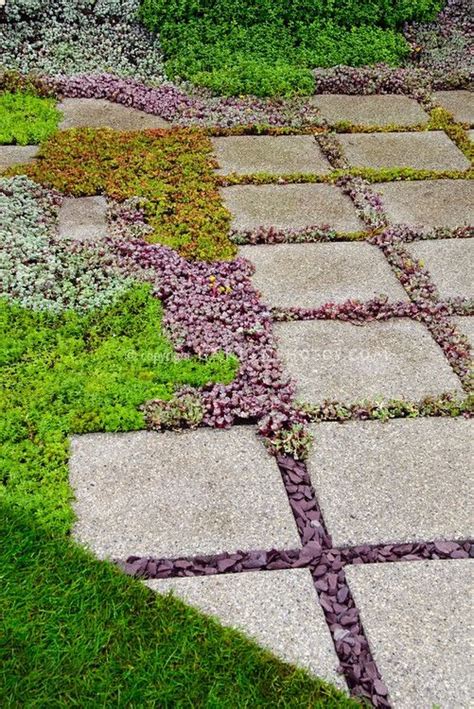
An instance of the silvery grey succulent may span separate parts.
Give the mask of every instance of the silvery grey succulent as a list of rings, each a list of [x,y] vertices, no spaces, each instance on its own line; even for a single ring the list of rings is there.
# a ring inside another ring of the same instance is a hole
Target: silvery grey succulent
[[[146,80],[150,83],[161,83],[163,76],[162,57],[158,39],[150,34],[136,19],[140,0],[76,0],[72,3],[67,0],[8,0],[5,9],[6,22],[2,27],[2,38],[0,44],[0,64],[9,69],[15,69],[25,73],[29,71],[40,72],[50,75],[96,72],[110,72],[120,76],[132,76]]]

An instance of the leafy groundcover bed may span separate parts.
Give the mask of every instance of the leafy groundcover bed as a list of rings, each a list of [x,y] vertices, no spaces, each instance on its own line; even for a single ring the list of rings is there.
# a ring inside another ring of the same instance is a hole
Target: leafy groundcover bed
[[[12,144],[27,145],[40,143],[52,134],[57,128],[61,114],[56,108],[54,99],[37,97],[33,94],[13,92],[0,93],[0,144]]]
[[[231,258],[236,252],[227,235],[231,216],[222,205],[213,171],[212,146],[210,140],[201,132],[190,129],[160,130],[126,133],[103,129],[74,129],[58,133],[42,146],[39,161],[25,168],[21,167],[18,172],[26,174],[36,181],[74,196],[104,194],[113,199],[120,201],[135,197],[139,198],[152,231],[148,241],[159,242],[177,250],[185,257],[206,260]]]
[[[143,0],[140,13],[144,23],[150,30],[158,33],[166,60],[166,69],[171,78],[180,77],[209,88],[218,93],[231,95],[252,94],[259,96],[309,94],[314,91],[315,81],[311,69],[339,65],[360,66],[384,62],[389,65],[398,65],[410,55],[410,46],[401,31],[407,22],[432,20],[442,7],[442,0],[424,0],[400,1],[374,0],[362,3],[356,0],[342,0],[338,2],[317,0],[263,0],[257,3],[246,0],[196,0]]]

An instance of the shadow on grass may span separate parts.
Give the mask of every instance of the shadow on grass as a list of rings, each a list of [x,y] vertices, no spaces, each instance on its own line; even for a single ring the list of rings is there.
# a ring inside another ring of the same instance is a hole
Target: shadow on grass
[[[200,614],[173,597],[156,595],[136,580],[126,577],[110,563],[98,561],[72,541],[34,525],[26,513],[3,505],[0,509],[0,536],[3,541],[0,550],[0,614],[2,618],[0,649],[0,703],[3,707],[18,706],[52,707],[75,706],[245,707],[249,706],[328,707],[346,708],[359,706],[331,687],[279,661],[237,632],[222,627],[215,621]]]

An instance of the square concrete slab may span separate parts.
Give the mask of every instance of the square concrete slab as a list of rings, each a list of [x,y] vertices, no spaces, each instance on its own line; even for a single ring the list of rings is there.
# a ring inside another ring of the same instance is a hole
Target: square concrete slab
[[[331,170],[331,166],[322,153],[313,136],[307,135],[295,135],[291,136],[235,136],[211,139],[220,168],[217,172],[224,175],[229,173],[248,174],[263,172],[280,174],[301,173],[326,173]]]
[[[286,185],[241,185],[224,188],[220,190],[227,207],[233,215],[233,227],[240,229],[253,229],[262,226],[272,226],[282,228],[299,228],[326,225],[341,231],[356,231],[364,228],[356,213],[350,198],[342,193],[336,186],[328,184],[288,184]]]
[[[416,260],[420,260],[429,271],[434,282],[438,289],[441,298],[467,297],[474,298],[474,280],[473,276],[474,260],[474,239],[438,239],[413,242],[406,247]]]
[[[329,302],[342,302],[349,299],[367,300],[383,294],[394,300],[408,300],[408,296],[391,270],[386,260],[377,248],[366,243],[322,243],[318,244],[284,244],[241,247],[238,254],[255,264],[256,270],[252,279],[255,286],[262,294],[263,299],[268,305],[276,307],[316,307]]]
[[[394,223],[401,223],[427,227],[451,227],[474,224],[474,182],[467,180],[433,180],[429,181],[398,181],[374,184],[373,189],[382,195],[385,210],[390,220]]]
[[[338,134],[337,138],[343,147],[345,155],[351,166],[373,168],[410,167],[415,169],[432,170],[468,170],[471,164],[464,155],[443,131],[422,131],[420,132],[366,133]]]
[[[107,222],[106,218],[107,208],[107,203],[105,197],[99,196],[93,197],[71,198],[65,198],[61,207],[59,214],[59,235],[62,237],[72,239],[83,242],[86,241],[96,242],[107,235]]]
[[[346,573],[375,660],[388,689],[394,709],[467,709],[472,706],[474,687],[472,668],[472,590],[474,581],[473,564],[470,560],[435,560],[425,561],[346,566]]]
[[[474,123],[474,93],[467,90],[455,90],[453,91],[441,91],[434,93],[434,97],[435,102],[453,114],[456,121],[470,124]]]
[[[274,328],[278,341],[278,350],[290,375],[296,379],[298,399],[316,404],[329,400],[350,404],[369,398],[404,398],[416,400],[450,391],[462,392],[459,381],[444,357],[441,350],[421,323],[402,318],[381,322],[371,322],[361,326],[339,321],[311,321],[276,323]]]
[[[130,555],[169,557],[277,547],[296,548],[300,547],[299,537],[276,462],[266,451],[253,428],[240,426],[229,430],[200,429],[181,433],[169,432],[158,433],[145,431],[122,434],[93,434],[73,437],[70,464],[70,480],[76,496],[75,510],[78,518],[75,528],[75,537],[89,546],[100,557],[126,557]]]
[[[474,457],[474,421],[461,418],[421,418],[395,420],[384,423],[373,421],[338,423],[323,423],[313,427],[316,444],[309,461],[309,472],[319,500],[327,527],[335,545],[344,546],[371,543],[386,543],[444,539],[449,540],[469,538],[472,534],[474,496],[472,492],[472,480],[467,473]]]
[[[320,110],[323,118],[333,125],[340,122],[346,122],[357,125],[414,125],[427,123],[429,119],[428,115],[415,100],[404,96],[395,94],[359,96],[339,94],[321,94],[313,97],[312,101]]]
[[[309,570],[305,569],[251,572],[214,576],[167,579],[146,582],[151,588],[161,593],[172,592],[186,602],[209,614],[216,616],[223,624],[244,632],[285,661],[302,667],[342,688],[347,689],[343,680],[336,670],[339,664]]]
[[[31,162],[37,154],[40,147],[36,145],[30,146],[6,145],[0,145],[0,171],[14,165]]]
[[[64,117],[60,125],[60,129],[66,129],[80,127],[90,127],[94,128],[105,127],[125,131],[133,131],[166,127],[171,125],[162,118],[145,112],[103,99],[73,98],[66,98],[58,105],[58,109],[63,113]]]

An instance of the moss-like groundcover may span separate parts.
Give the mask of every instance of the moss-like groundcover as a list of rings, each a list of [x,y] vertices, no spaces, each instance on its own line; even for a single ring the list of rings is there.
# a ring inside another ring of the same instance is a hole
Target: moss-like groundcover
[[[125,431],[145,428],[144,415],[138,408],[149,399],[170,400],[177,385],[201,386],[210,382],[230,382],[235,374],[236,360],[218,354],[205,361],[175,358],[169,342],[161,331],[161,307],[146,285],[138,285],[131,288],[112,305],[80,315],[72,311],[56,314],[37,312],[0,300],[0,317],[3,339],[1,355],[3,392],[1,397],[2,423],[1,433],[2,451],[1,465],[4,495],[23,508],[34,512],[37,519],[56,530],[67,531],[72,519],[67,467],[69,434],[96,431]]]
[[[176,250],[186,258],[211,260],[232,258],[236,250],[227,237],[231,214],[222,206],[213,169],[212,144],[203,132],[195,129],[154,130],[128,133],[102,129],[72,129],[55,135],[40,148],[40,160],[31,165],[12,170],[18,174],[24,173],[37,182],[74,196],[104,194],[119,201],[134,197],[141,198],[149,225],[154,229],[149,238],[150,242],[159,242]]]
[[[14,92],[0,93],[0,145],[7,144],[17,144],[21,145],[38,144],[50,136],[57,128],[61,114],[56,108],[54,99],[39,97],[30,93]]]
[[[166,69],[171,78],[181,77],[226,95],[253,94],[259,96],[290,95],[296,93],[308,94],[313,92],[316,83],[310,69],[338,65],[361,66],[383,62],[390,65],[398,65],[410,54],[410,46],[401,32],[405,22],[431,20],[443,5],[442,0],[396,0],[373,0],[361,3],[357,0],[324,1],[318,0],[261,0],[257,3],[250,0],[143,0],[140,13],[144,23],[150,30],[158,32],[166,61]]]

